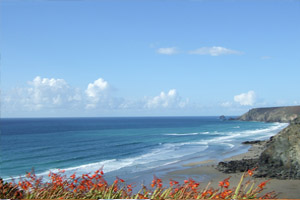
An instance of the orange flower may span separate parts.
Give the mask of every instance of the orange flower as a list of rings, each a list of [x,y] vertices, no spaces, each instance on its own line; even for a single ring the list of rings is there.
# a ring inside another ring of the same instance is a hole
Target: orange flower
[[[264,188],[267,182],[269,182],[269,180],[265,181],[259,184],[258,187],[260,187],[262,190]]]
[[[117,192],[118,189],[115,185],[114,190],[114,192]]]
[[[224,186],[224,182],[222,181],[220,181],[219,184],[220,187],[223,187]]]
[[[75,179],[76,176],[75,173],[69,177],[72,179]]]
[[[100,187],[102,187],[104,185],[100,183],[96,184]]]
[[[79,188],[82,190],[85,190],[85,186],[81,185]]]
[[[157,178],[156,182],[157,180],[157,184],[162,183],[162,180]]]
[[[231,185],[230,184],[228,180],[227,182],[226,180],[225,185],[224,187],[227,188]]]
[[[252,176],[253,175],[253,171],[249,169],[248,172],[249,176]]]
[[[26,176],[26,177],[30,177],[31,175],[31,173],[29,171]]]
[[[211,189],[206,192],[211,196],[213,193]]]
[[[196,183],[192,185],[192,189],[194,189],[198,187],[199,185],[199,183]]]
[[[222,187],[228,188],[230,184],[229,181],[229,179],[232,177],[229,177],[225,179],[224,180],[219,182],[219,186]]]
[[[104,175],[104,173],[101,169],[100,174],[103,175]]]

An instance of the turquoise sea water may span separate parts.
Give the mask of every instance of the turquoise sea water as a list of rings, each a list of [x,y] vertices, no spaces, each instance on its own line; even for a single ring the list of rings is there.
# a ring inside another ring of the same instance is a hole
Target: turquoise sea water
[[[67,174],[75,173],[79,174],[92,172],[102,167],[108,179],[117,176],[129,179],[140,179],[148,175],[157,174],[173,169],[180,168],[181,164],[209,159],[221,160],[226,157],[247,150],[248,146],[242,145],[241,142],[248,140],[266,139],[275,134],[288,125],[280,123],[247,122],[233,121],[222,121],[215,117],[126,117],[122,118],[60,118],[26,119],[1,119],[1,166],[0,177],[8,180],[12,177],[22,176],[33,168],[38,175],[47,175],[50,170],[65,169]]]

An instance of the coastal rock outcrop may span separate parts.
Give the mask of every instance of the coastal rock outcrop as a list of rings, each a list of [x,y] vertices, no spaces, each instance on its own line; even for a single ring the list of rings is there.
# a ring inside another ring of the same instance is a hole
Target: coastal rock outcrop
[[[254,121],[273,122],[290,122],[300,116],[300,106],[286,106],[284,107],[277,107],[259,108],[255,108],[248,111],[248,112],[241,116],[237,118],[237,120],[246,121]]]
[[[257,167],[257,171],[254,177],[266,177],[282,179],[300,179],[300,116],[291,122],[290,125],[281,131],[276,135],[271,137],[268,141],[247,141],[242,144],[261,145],[260,149],[263,149],[259,157],[245,159],[239,160],[234,160],[227,162],[218,162],[217,169],[225,173],[230,173],[243,172]]]
[[[236,160],[225,162],[219,162],[217,166],[217,169],[225,173],[231,173],[244,172],[250,169],[256,168],[258,166],[259,160],[257,159],[244,159],[240,160]]]
[[[279,133],[271,138],[271,140],[266,144],[266,148],[261,154],[259,158],[259,164],[258,162],[259,170],[256,176],[261,177],[273,177],[285,179],[300,179],[300,117],[299,117],[292,121],[290,125],[284,129]]]

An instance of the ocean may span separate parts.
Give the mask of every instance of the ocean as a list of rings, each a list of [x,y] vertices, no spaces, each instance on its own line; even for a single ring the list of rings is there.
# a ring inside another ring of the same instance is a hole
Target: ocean
[[[111,117],[109,118],[37,118],[15,119],[1,119],[1,168],[0,175],[4,180],[17,179],[33,169],[37,175],[46,176],[50,170],[64,169],[67,175],[93,172],[102,168],[108,180],[113,179],[117,176],[130,181],[144,180],[154,175],[161,175],[175,169],[181,169],[183,164],[207,160],[220,160],[247,151],[249,146],[240,143],[247,140],[262,140],[274,135],[289,124],[283,123],[247,122],[235,121],[223,121],[216,117]]]

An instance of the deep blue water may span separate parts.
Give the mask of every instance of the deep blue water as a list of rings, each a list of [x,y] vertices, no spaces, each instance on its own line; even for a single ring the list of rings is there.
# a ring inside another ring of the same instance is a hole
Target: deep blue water
[[[275,134],[287,124],[276,123],[249,122],[231,121],[221,121],[216,117],[126,117],[119,118],[52,118],[30,119],[1,119],[1,166],[0,177],[5,178],[22,176],[33,168],[37,174],[46,175],[49,170],[65,169],[68,174],[77,172],[77,174],[95,171],[103,166],[104,171],[108,176],[137,177],[147,173],[156,173],[157,170],[175,167],[188,162],[210,159],[221,160],[232,153],[248,149],[241,142],[247,140],[266,139]]]

